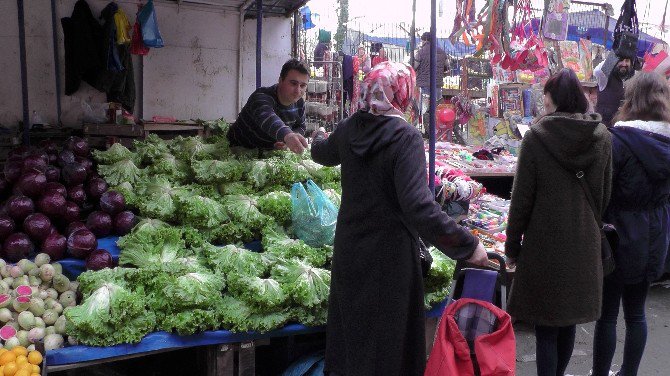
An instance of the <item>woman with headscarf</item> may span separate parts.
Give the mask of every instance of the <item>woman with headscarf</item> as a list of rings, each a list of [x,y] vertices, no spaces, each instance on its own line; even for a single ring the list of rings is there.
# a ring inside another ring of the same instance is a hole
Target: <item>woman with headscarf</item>
[[[322,131],[315,132],[311,154],[316,162],[329,166],[342,165],[342,198],[335,239],[328,318],[325,374],[343,376],[406,376],[423,375],[426,362],[424,292],[419,255],[418,236],[422,237],[453,259],[466,260],[483,266],[487,260],[486,251],[476,238],[442,212],[428,186],[423,140],[418,130],[410,126],[402,116],[411,99],[415,83],[414,71],[404,64],[385,62],[374,67],[365,78],[361,90],[359,111],[341,122],[328,138]]]

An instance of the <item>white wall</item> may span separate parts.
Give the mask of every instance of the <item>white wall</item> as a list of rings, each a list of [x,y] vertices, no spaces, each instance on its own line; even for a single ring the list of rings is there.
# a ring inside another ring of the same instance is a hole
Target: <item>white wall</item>
[[[255,87],[255,50],[256,20],[247,20],[244,24],[242,57],[244,69],[241,76],[238,69],[239,35],[239,13],[218,8],[183,5],[155,1],[158,20],[165,47],[151,50],[145,58],[133,57],[137,95],[135,113],[149,120],[153,115],[170,116],[180,119],[212,119],[223,117],[231,121],[237,116],[237,104],[238,76],[243,80],[242,104]],[[50,0],[31,0],[24,2],[30,113],[35,109],[48,123],[56,123],[56,96]],[[0,71],[3,75],[0,91],[0,124],[15,127],[22,118],[22,106],[17,11],[16,2],[2,0],[0,4],[0,13],[5,21],[0,26]],[[263,26],[263,85],[270,85],[277,80],[282,63],[290,57],[291,45],[290,35],[291,25],[290,18],[265,18]],[[81,124],[82,102],[105,103],[105,96],[82,81],[80,89],[71,96],[61,95],[62,120],[65,125]],[[64,85],[64,59],[63,36],[60,18],[70,16],[77,0],[57,0],[58,35],[62,89]],[[134,1],[117,1],[133,25],[137,8]],[[110,0],[87,0],[95,17]]]
[[[5,126],[14,125],[22,118],[21,72],[20,74],[19,51],[18,24],[17,18],[10,15],[17,15],[17,3],[14,1],[0,1],[0,14],[6,15],[4,22],[0,22],[0,72],[2,75],[0,82],[0,124]]]
[[[262,67],[261,82],[262,86],[270,86],[278,82],[281,67],[291,56],[291,24],[289,19],[279,18],[267,18],[263,20],[262,31]],[[241,92],[242,104],[244,104],[249,95],[255,90],[256,86],[256,24],[255,19],[251,19],[244,22],[244,29],[242,47],[243,66],[242,73],[242,80],[243,84]]]

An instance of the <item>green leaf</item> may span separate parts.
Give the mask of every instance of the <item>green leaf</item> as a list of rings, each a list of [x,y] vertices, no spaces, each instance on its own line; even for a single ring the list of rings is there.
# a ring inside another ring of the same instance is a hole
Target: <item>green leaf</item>
[[[315,307],[325,303],[328,300],[330,288],[330,271],[323,269],[313,267],[299,261],[292,262],[276,266],[272,271],[272,275],[276,280],[284,285],[295,302],[306,307]]]
[[[132,159],[124,159],[109,165],[98,165],[98,172],[112,187],[124,183],[129,183],[134,186],[144,178],[145,171],[139,168]]]
[[[276,191],[265,194],[257,199],[259,211],[264,214],[273,217],[275,221],[282,225],[287,225],[291,223],[292,207],[291,196],[288,192],[280,191]]]
[[[213,228],[221,225],[230,220],[224,208],[220,203],[210,198],[197,195],[193,196],[181,196],[177,198],[178,206],[178,214],[182,224],[192,226],[196,228]]]
[[[105,165],[113,164],[125,160],[131,160],[139,163],[140,160],[135,153],[132,152],[127,148],[120,143],[113,143],[108,149],[104,151],[98,150],[93,150],[92,153],[93,157],[98,164]]]
[[[204,184],[223,183],[241,181],[248,166],[234,159],[224,161],[214,160],[193,161],[192,166],[195,173],[195,179],[199,182]]]
[[[248,304],[254,307],[257,307],[263,310],[271,310],[283,305],[287,302],[288,296],[279,282],[271,278],[263,278],[251,276],[231,280],[229,291],[239,298],[243,300]]]
[[[217,273],[227,275],[231,280],[233,276],[240,278],[246,276],[255,276],[260,277],[266,272],[267,268],[259,254],[248,250],[231,245],[220,247],[209,245],[203,248],[203,251],[211,268]]]
[[[139,267],[145,267],[154,264],[174,261],[181,257],[188,255],[181,233],[178,228],[168,227],[163,227],[151,230],[134,231],[118,240],[117,244],[122,251],[119,257],[119,265],[131,265]]]

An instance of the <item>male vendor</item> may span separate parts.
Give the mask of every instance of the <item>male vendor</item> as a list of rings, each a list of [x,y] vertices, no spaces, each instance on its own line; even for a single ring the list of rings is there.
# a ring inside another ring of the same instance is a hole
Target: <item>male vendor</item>
[[[266,149],[287,148],[297,154],[301,154],[307,146],[307,142],[304,136],[306,128],[305,123],[305,102],[303,98],[309,78],[309,72],[305,65],[296,59],[290,59],[282,67],[278,83],[269,87],[258,88],[250,97],[238,116],[237,120],[232,124],[227,134],[231,146]]]

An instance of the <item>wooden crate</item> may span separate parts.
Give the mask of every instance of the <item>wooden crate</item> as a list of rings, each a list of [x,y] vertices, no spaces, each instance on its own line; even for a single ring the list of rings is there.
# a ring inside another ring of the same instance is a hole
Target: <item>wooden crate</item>
[[[132,145],[133,140],[143,140],[150,134],[155,134],[164,139],[172,139],[178,136],[205,136],[205,131],[203,126],[192,124],[160,123],[154,123],[148,122],[143,124],[133,125],[99,124],[84,124],[83,132],[90,145],[95,148],[103,149],[116,141],[127,147]]]

